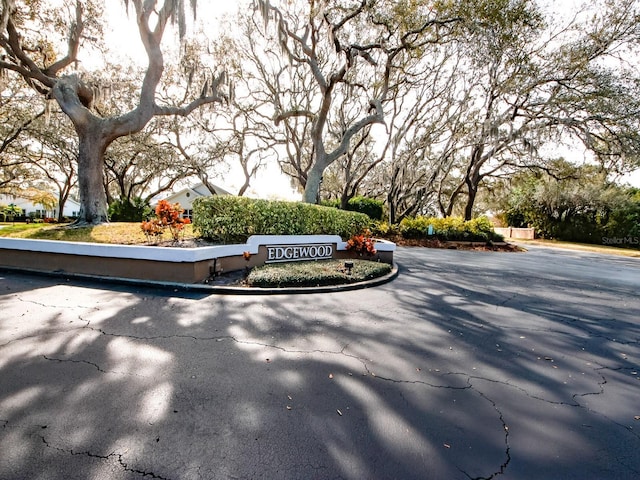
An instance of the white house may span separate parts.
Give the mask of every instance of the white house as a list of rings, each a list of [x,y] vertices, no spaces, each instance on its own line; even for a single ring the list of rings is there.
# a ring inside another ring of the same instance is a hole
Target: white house
[[[183,217],[191,219],[193,218],[193,214],[192,207],[194,199],[200,197],[207,197],[212,195],[212,192],[203,183],[199,183],[194,186],[185,188],[164,198],[167,201],[172,204],[179,203],[184,210]],[[232,193],[218,186],[214,185],[213,186],[216,195],[232,195]]]
[[[9,205],[13,204],[24,211],[25,217],[34,216],[38,218],[50,217],[51,218],[57,219],[59,210],[57,205],[53,210],[46,210],[44,206],[39,204],[34,204],[31,200],[17,196],[8,194],[0,194],[0,205]],[[79,216],[80,204],[77,202],[69,198],[65,203],[63,210],[63,216],[71,218]]]

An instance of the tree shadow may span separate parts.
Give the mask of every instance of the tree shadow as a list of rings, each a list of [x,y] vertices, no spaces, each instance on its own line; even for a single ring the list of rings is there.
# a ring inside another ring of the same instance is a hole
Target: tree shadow
[[[55,282],[50,279],[0,279],[0,407],[0,478],[181,478],[492,478],[506,472],[513,478],[634,478],[640,468],[635,453],[640,439],[630,426],[638,385],[631,374],[638,361],[638,301],[625,286],[608,284],[592,289],[588,281],[567,283],[572,274],[518,279],[497,260],[479,252],[439,252],[403,249],[397,253],[403,270],[395,282],[373,289],[319,295],[238,297],[216,295],[172,297],[171,292]]]

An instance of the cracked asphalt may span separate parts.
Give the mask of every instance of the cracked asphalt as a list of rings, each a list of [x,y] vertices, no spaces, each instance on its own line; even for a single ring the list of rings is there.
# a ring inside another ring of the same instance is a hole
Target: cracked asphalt
[[[640,259],[540,248],[522,254],[401,248],[395,254],[401,273],[394,282],[365,290],[303,295],[246,296],[212,295],[0,272],[0,479],[462,479],[638,479],[640,475]]]

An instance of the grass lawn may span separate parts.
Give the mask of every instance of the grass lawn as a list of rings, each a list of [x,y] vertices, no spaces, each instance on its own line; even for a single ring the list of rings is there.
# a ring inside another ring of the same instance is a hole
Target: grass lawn
[[[0,223],[0,236],[16,238],[41,239],[99,243],[115,244],[142,245],[149,243],[141,228],[140,223],[122,223],[114,222],[107,224],[84,227],[70,227],[64,224],[51,225],[39,223],[26,224],[22,223],[15,224],[7,223]],[[184,238],[194,238],[192,225],[186,225],[184,231]],[[157,241],[170,240],[170,236],[168,232]]]
[[[530,240],[516,239],[507,239],[508,241],[519,244],[525,247],[529,245],[547,246],[588,252],[609,254],[630,257],[640,258],[640,250],[637,249],[615,247],[604,245],[587,244],[541,239]]]

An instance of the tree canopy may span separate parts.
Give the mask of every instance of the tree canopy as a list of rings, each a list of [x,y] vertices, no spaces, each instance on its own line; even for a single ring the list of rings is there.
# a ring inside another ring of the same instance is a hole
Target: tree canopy
[[[0,110],[10,121],[0,126],[0,188],[32,183],[54,169],[59,173],[47,180],[62,202],[75,188],[81,203],[80,223],[106,222],[108,201],[147,199],[191,176],[206,183],[227,173],[232,163],[240,173],[239,193],[244,194],[252,180],[268,162],[276,163],[300,190],[304,201],[315,203],[326,197],[338,198],[344,208],[350,199],[362,194],[384,200],[392,223],[419,213],[474,216],[483,193],[524,172],[556,172],[558,149],[578,151],[574,162],[587,163],[609,182],[640,167],[640,85],[639,68],[640,8],[635,0],[590,0],[583,9],[555,19],[535,0],[437,0],[429,3],[412,0],[302,0],[283,2],[256,0],[223,22],[212,25],[196,13],[212,6],[177,0],[127,0],[107,4],[97,0],[66,2],[2,0],[0,15]],[[120,8],[130,16],[125,26],[144,48],[145,65],[121,64],[106,35],[108,12]],[[55,137],[77,150],[71,155]],[[55,118],[54,129],[44,128]]]

